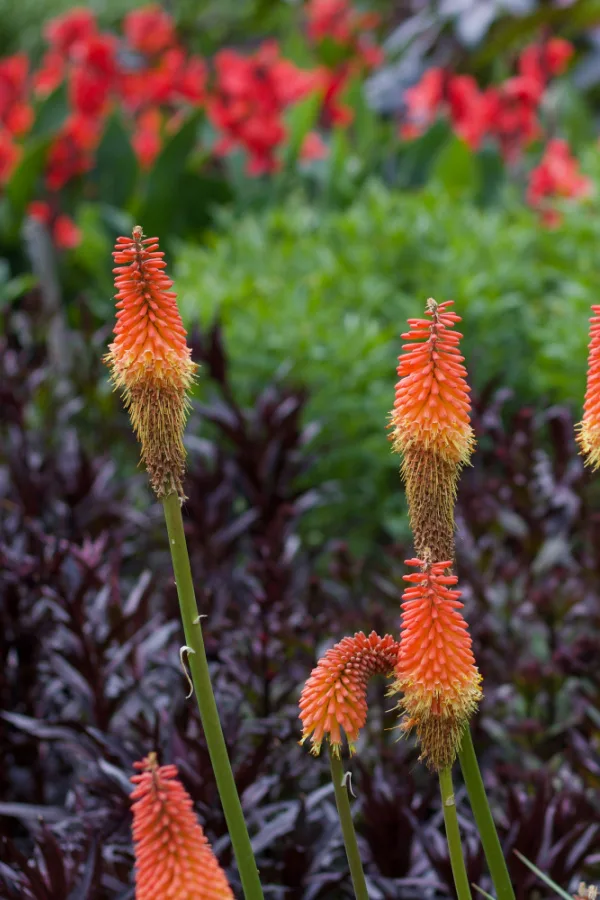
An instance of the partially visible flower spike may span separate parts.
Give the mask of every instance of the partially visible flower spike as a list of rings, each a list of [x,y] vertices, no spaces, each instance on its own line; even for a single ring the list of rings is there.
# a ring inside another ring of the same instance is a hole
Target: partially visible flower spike
[[[136,900],[189,900],[193,897],[205,900],[233,900],[233,893],[193,811],[191,798],[179,780],[176,765],[158,766],[156,754],[151,752],[148,757],[133,766],[142,773],[130,778],[136,786],[132,793],[133,829],[136,865]]]
[[[163,271],[166,266],[156,238],[145,238],[140,226],[135,226],[131,238],[118,237],[113,257],[117,266],[114,270],[118,313],[114,340],[105,359],[110,368],[113,382],[121,391],[135,432],[141,444],[141,458],[147,469],[153,489],[159,499],[175,493],[184,498],[182,482],[185,466],[185,451],[182,438],[189,407],[188,394],[194,379],[195,365],[191,360],[191,352],[186,343],[186,334],[176,303],[176,294],[170,290],[174,284]]]
[[[429,319],[408,319],[410,331],[402,335],[403,339],[417,343],[404,345],[397,370],[399,377],[391,420],[393,448],[402,455],[401,473],[405,482],[411,523],[417,556],[438,560],[454,558],[454,505],[459,469],[468,462],[475,442],[470,424],[470,401],[465,369],[458,345],[462,335],[452,329],[461,318],[449,310],[452,300],[438,305],[431,297],[427,302],[425,314]]]
[[[467,623],[459,611],[464,606],[459,600],[461,592],[452,588],[458,581],[457,576],[445,574],[452,563],[448,560],[431,564],[419,559],[409,559],[406,564],[422,571],[403,576],[410,585],[403,594],[400,646],[396,670],[396,681],[390,693],[398,691],[404,693],[398,705],[405,715],[401,727],[406,733],[415,728],[422,750],[422,757],[432,769],[441,770],[451,765],[456,755],[462,734],[482,695],[480,686],[481,678],[475,664]]]
[[[592,310],[594,314],[590,320],[590,337],[588,363],[587,384],[584,407],[584,414],[582,422],[576,427],[576,437],[581,449],[585,463],[595,470],[600,467],[600,305],[593,305]]]
[[[300,717],[303,727],[302,743],[311,738],[311,753],[319,755],[323,738],[327,737],[334,755],[339,756],[342,742],[341,729],[345,732],[352,754],[360,731],[366,722],[367,710],[366,695],[368,683],[371,677],[377,674],[388,676],[393,674],[398,654],[399,644],[389,635],[381,638],[374,631],[367,637],[362,631],[351,637],[347,637],[327,651],[311,674],[305,685],[300,698]]]

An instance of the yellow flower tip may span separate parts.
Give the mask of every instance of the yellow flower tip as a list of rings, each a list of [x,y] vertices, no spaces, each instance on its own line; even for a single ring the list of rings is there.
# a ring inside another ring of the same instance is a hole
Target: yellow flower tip
[[[404,716],[400,727],[405,733],[415,729],[422,751],[421,758],[426,759],[431,768],[438,770],[452,764],[459,746],[463,730],[481,698],[481,677],[475,665],[467,623],[461,613],[460,591],[453,589],[457,582],[456,576],[447,573],[451,565],[450,559],[432,564],[420,559],[410,559],[405,564],[421,570],[403,577],[410,584],[403,593],[401,634],[395,681],[390,693],[403,692],[398,705]]]
[[[136,788],[131,792],[136,866],[135,900],[189,900],[192,896],[209,900],[233,900],[233,893],[193,811],[193,802],[177,776],[177,769],[174,765],[159,766],[155,752],[133,765],[140,773],[130,778]]]
[[[359,734],[366,721],[367,711],[366,693],[369,679],[376,674],[393,675],[398,653],[398,645],[389,634],[382,638],[373,631],[368,637],[360,631],[352,637],[347,637],[330,649],[313,670],[303,689],[300,699],[300,717],[303,727],[302,744],[310,738],[312,755],[319,755],[323,740],[327,738],[333,755],[340,756],[343,730],[348,742],[350,754],[354,751]]]
[[[185,466],[185,451],[182,438],[189,407],[187,396],[194,379],[195,367],[186,340],[186,334],[177,306],[172,282],[165,273],[166,264],[156,238],[144,238],[141,226],[135,226],[131,237],[118,237],[114,253],[117,317],[114,340],[105,359],[116,387],[120,389],[135,432],[141,444],[141,458],[148,471],[152,486],[159,498],[176,491],[183,498],[182,482]]]
[[[600,466],[600,305],[593,305],[592,310],[594,314],[590,319],[590,338],[588,360],[587,382],[584,406],[584,414],[582,422],[576,427],[576,437],[586,465],[590,466],[595,472]]]
[[[404,346],[397,370],[399,378],[390,424],[394,449],[404,455],[411,447],[434,452],[446,460],[460,466],[468,463],[474,446],[474,438],[470,423],[470,389],[466,380],[467,373],[458,347],[462,335],[454,330],[454,326],[461,318],[449,309],[453,304],[449,301],[439,304],[431,298],[426,302],[425,319],[408,319],[409,331],[402,335],[403,339],[411,342]]]

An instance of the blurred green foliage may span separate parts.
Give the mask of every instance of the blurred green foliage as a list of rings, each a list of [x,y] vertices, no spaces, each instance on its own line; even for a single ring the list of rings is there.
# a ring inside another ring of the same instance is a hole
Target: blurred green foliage
[[[176,280],[186,325],[222,317],[236,385],[246,398],[281,366],[289,366],[288,376],[312,390],[308,413],[321,423],[314,480],[333,480],[340,486],[339,499],[314,519],[316,541],[329,516],[345,522],[348,536],[362,545],[381,529],[395,535],[404,525],[396,472],[399,464],[386,439],[386,418],[393,403],[396,361],[407,317],[421,315],[426,298],[455,299],[457,312],[463,317],[464,350],[472,383],[480,389],[493,381],[513,389],[520,404],[565,400],[580,407],[584,392],[589,306],[600,298],[597,248],[600,242],[600,210],[596,199],[565,208],[562,225],[552,231],[542,226],[535,214],[505,192],[498,206],[484,208],[444,185],[445,162],[423,191],[393,193],[376,180],[367,184],[344,210],[321,209],[298,194],[264,213],[222,217],[223,230],[202,247],[182,245],[177,257]],[[587,170],[600,174],[596,150],[589,156]]]

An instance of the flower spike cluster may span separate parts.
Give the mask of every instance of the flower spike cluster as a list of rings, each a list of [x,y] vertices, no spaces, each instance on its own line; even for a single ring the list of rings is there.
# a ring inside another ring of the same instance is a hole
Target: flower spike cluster
[[[141,458],[147,469],[152,487],[160,499],[176,491],[183,499],[182,479],[185,467],[185,451],[182,438],[189,407],[188,392],[193,382],[195,369],[172,287],[173,283],[164,272],[166,266],[156,238],[145,238],[140,227],[136,225],[131,237],[118,237],[114,254],[117,315],[114,340],[105,359],[110,368],[113,382],[121,391],[135,432],[141,444]]]
[[[426,319],[408,319],[410,330],[401,337],[410,342],[404,346],[397,370],[399,377],[391,420],[393,448],[402,455],[401,473],[405,482],[411,522],[417,556],[437,560],[452,559],[454,555],[454,504],[458,477],[461,467],[468,463],[475,442],[470,424],[470,401],[465,369],[458,345],[462,335],[452,329],[460,318],[449,309],[453,301],[440,304],[429,298],[425,311]]]
[[[300,716],[303,726],[302,743],[310,738],[312,755],[319,754],[324,737],[328,738],[333,755],[339,756],[342,742],[341,729],[345,732],[352,754],[360,731],[366,722],[367,710],[366,695],[368,683],[371,677],[377,674],[388,676],[393,674],[398,654],[399,645],[389,634],[382,638],[372,631],[368,637],[360,631],[351,637],[346,637],[328,651],[312,672],[303,689],[300,700]]]
[[[595,305],[591,307],[594,314],[590,320],[590,335],[587,383],[584,406],[584,414],[582,422],[577,426],[577,439],[586,463],[594,470],[600,468],[600,305]]]
[[[398,707],[405,713],[401,728],[407,732],[414,728],[421,744],[422,756],[432,769],[439,770],[452,764],[460,742],[463,730],[481,697],[480,676],[475,664],[467,624],[459,610],[464,606],[460,601],[461,592],[453,588],[458,580],[456,576],[446,574],[452,563],[448,560],[431,564],[419,559],[409,559],[406,564],[421,571],[403,576],[408,585],[403,594],[402,632],[393,691],[404,692]]]
[[[226,878],[194,814],[190,797],[177,777],[177,768],[173,765],[158,766],[156,754],[151,752],[148,757],[133,766],[141,772],[130,779],[136,786],[132,793],[133,829],[136,864],[136,900],[192,900],[233,900],[233,895]]]

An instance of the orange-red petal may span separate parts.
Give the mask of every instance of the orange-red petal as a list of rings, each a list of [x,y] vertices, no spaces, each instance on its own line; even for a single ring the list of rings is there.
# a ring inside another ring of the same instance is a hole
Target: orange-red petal
[[[146,759],[133,765],[141,772],[130,779],[136,786],[132,793],[133,831],[136,865],[136,900],[189,900],[193,897],[205,900],[233,900],[233,893],[193,811],[192,800],[177,777],[177,768],[173,765],[158,766],[155,753],[151,753]]]
[[[426,303],[425,319],[408,319],[409,329],[401,338],[411,342],[403,347],[404,355],[399,358],[395,403],[391,416],[392,436],[395,450],[404,454],[408,449],[416,447],[434,451],[447,460],[461,465],[468,462],[474,442],[470,422],[470,401],[465,369],[459,347],[461,335],[453,329],[460,317],[450,310],[453,301],[438,304],[431,297]]]
[[[105,359],[110,368],[113,381],[121,390],[136,434],[142,446],[142,459],[148,471],[152,486],[159,499],[174,491],[183,497],[182,481],[185,465],[185,452],[182,439],[189,406],[187,395],[193,382],[195,369],[186,340],[186,333],[177,307],[173,284],[164,271],[166,266],[156,238],[144,238],[141,227],[135,226],[131,238],[119,236],[113,256],[118,267],[114,268],[117,306],[117,320],[114,340]]]
[[[312,672],[303,689],[300,700],[300,717],[303,727],[302,742],[310,738],[312,754],[318,755],[323,739],[327,738],[334,753],[339,756],[342,741],[342,730],[345,732],[351,752],[366,721],[367,711],[366,693],[369,679],[376,674],[393,675],[398,652],[398,645],[389,634],[382,638],[373,631],[368,637],[361,631],[350,637],[346,637],[327,652]]]
[[[594,314],[590,319],[590,337],[588,361],[587,383],[584,406],[584,414],[582,422],[577,426],[577,439],[586,463],[595,470],[600,467],[600,305],[593,305],[592,310]]]
[[[405,715],[403,727],[407,731],[415,727],[424,755],[435,769],[452,764],[463,729],[481,697],[480,676],[475,664],[467,623],[461,613],[460,591],[456,590],[457,577],[448,573],[451,562],[447,560],[429,564],[419,559],[406,560],[407,565],[421,570],[404,576],[409,585],[403,593],[401,634],[394,689],[404,693],[399,705]]]

